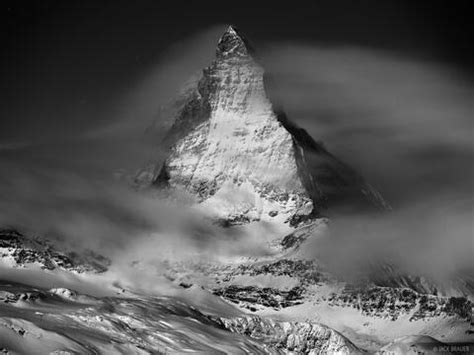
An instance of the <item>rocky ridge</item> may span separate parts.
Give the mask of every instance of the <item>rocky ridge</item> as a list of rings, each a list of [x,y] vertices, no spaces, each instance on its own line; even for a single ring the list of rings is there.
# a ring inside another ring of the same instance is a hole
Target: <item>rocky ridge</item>
[[[6,285],[0,284],[7,294],[0,293],[0,348],[5,353],[112,353],[162,354],[194,352],[243,354],[247,353],[270,354],[286,353],[295,351],[302,354],[321,354],[334,351],[345,354],[358,352],[358,348],[343,336],[327,327],[313,323],[280,322],[242,315],[221,317],[207,315],[180,299],[165,297],[151,297],[140,295],[129,297],[111,297],[99,298],[81,294],[69,289],[56,289],[48,290],[10,283]],[[23,311],[18,313],[18,307],[23,307]],[[192,297],[195,289],[189,291]]]
[[[80,273],[86,272],[99,273],[106,271],[110,264],[110,260],[89,250],[79,253],[71,251],[63,251],[56,248],[51,241],[44,238],[27,236],[13,229],[0,229],[0,255],[2,263],[8,263],[15,267],[25,267],[29,265],[36,265],[43,269],[50,270],[60,269]]]
[[[330,328],[320,324],[308,322],[281,322],[270,319],[266,319],[256,316],[246,316],[228,319],[224,318],[219,319],[223,324],[225,328],[233,332],[246,335],[250,337],[271,345],[278,351],[279,349],[283,353],[310,354],[310,355],[323,354],[360,354],[364,353],[342,335]]]

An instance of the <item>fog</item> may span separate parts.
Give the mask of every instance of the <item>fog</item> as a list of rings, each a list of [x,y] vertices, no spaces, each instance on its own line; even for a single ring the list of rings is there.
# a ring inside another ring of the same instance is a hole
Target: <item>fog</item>
[[[372,183],[382,190],[383,195],[395,206],[409,204],[421,197],[437,192],[459,193],[465,197],[472,195],[472,181],[474,89],[472,82],[464,80],[461,72],[426,60],[416,59],[391,53],[359,48],[315,48],[304,46],[278,44],[265,51],[264,60],[266,68],[273,76],[275,84],[271,93],[285,109],[291,118],[309,131],[314,138],[323,142],[328,149],[353,166]]]
[[[473,246],[472,229],[473,199],[472,194],[474,141],[472,121],[474,91],[472,83],[464,80],[461,72],[428,60],[364,48],[337,48],[273,42],[260,50],[260,60],[273,76],[276,86],[271,94],[286,111],[289,117],[303,127],[334,154],[355,168],[375,186],[393,207],[393,211],[378,216],[357,214],[336,216],[331,223],[330,237],[314,253],[327,261],[338,260],[344,269],[350,269],[366,258],[388,258],[410,270],[448,278],[458,271],[472,268]],[[185,258],[190,252],[204,257],[265,252],[263,236],[270,231],[225,230],[215,226],[203,215],[178,203],[166,203],[155,192],[134,190],[116,176],[131,176],[148,161],[159,161],[163,155],[156,141],[172,122],[169,111],[161,109],[172,101],[184,81],[209,63],[214,53],[214,46],[223,28],[218,26],[177,44],[166,52],[153,68],[149,68],[123,87],[102,107],[100,120],[84,116],[84,130],[57,131],[52,119],[34,141],[13,133],[11,139],[0,143],[0,225],[16,227],[35,234],[41,234],[83,247],[93,248],[125,264],[140,258],[152,263],[162,255]],[[152,140],[144,132],[153,125],[156,137]],[[57,123],[69,117],[56,117]]]
[[[474,92],[473,83],[463,78],[463,73],[425,58],[412,58],[406,55],[361,48],[320,48],[304,45],[280,44],[269,45],[262,57],[267,69],[272,74],[274,83],[271,94],[286,110],[290,118],[306,129],[317,140],[322,141],[330,151],[360,172],[376,188],[394,209],[389,213],[373,215],[355,214],[338,216],[331,221],[330,236],[316,253],[335,267],[352,270],[363,260],[389,260],[409,271],[416,271],[437,278],[448,279],[460,271],[473,273],[474,242],[473,235],[473,168],[474,146],[473,134]]]

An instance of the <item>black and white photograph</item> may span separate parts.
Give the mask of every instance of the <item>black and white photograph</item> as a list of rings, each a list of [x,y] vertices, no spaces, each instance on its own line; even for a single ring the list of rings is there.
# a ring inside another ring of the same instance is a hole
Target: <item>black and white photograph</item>
[[[210,1],[110,0],[4,0],[1,7],[0,108],[0,354],[18,355],[147,354],[385,354],[474,354],[474,34],[469,1],[417,0]]]

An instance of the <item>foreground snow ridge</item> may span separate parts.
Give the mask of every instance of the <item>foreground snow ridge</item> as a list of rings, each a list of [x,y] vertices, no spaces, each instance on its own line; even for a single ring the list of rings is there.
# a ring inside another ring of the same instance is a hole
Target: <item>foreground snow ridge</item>
[[[279,353],[318,354],[336,353],[345,354],[357,352],[357,348],[340,334],[324,326],[309,323],[281,322],[246,316],[222,318],[205,315],[186,302],[166,297],[150,297],[135,295],[131,297],[112,297],[98,298],[80,294],[69,289],[33,289],[24,285],[10,283],[0,285],[8,290],[9,295],[3,295],[0,304],[0,349],[7,354],[166,354],[170,353],[241,354],[275,354]],[[25,294],[35,295],[27,298],[21,296]]]
[[[271,344],[277,349],[300,354],[308,354],[312,355],[321,354],[357,354],[362,353],[359,349],[346,338],[332,329],[323,325],[309,322],[280,322],[255,316],[240,317],[228,319],[220,318],[225,327],[233,332],[247,335],[262,342]]]

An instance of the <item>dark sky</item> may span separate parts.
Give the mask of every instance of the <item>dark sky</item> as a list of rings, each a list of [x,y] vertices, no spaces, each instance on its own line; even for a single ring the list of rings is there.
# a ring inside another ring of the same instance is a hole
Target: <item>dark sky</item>
[[[468,6],[456,1],[436,1],[366,0],[358,1],[348,0],[312,1],[307,4],[290,2],[224,1],[213,3],[202,1],[191,2],[169,1],[67,1],[39,0],[35,1],[6,1],[1,4],[2,18],[1,93],[2,97],[0,139],[5,139],[19,130],[30,135],[43,128],[48,116],[60,116],[62,111],[68,115],[76,107],[83,112],[98,112],[124,83],[154,64],[167,47],[197,31],[216,24],[232,23],[241,28],[256,45],[271,40],[292,40],[321,44],[328,43],[356,45],[400,51],[452,64],[469,74],[472,70],[470,48],[472,41],[468,16]],[[67,124],[81,126],[81,120],[71,118]]]
[[[473,70],[470,46],[472,42],[467,3],[448,1],[354,0],[341,0],[301,2],[228,1],[210,2],[138,0],[84,1],[25,0],[3,2],[1,6],[2,17],[0,34],[2,42],[0,94],[2,98],[0,109],[0,141],[3,145],[26,141],[83,130],[87,126],[108,117],[104,112],[114,105],[121,92],[132,85],[137,77],[146,75],[168,51],[169,47],[184,41],[192,35],[213,26],[232,23],[240,28],[258,48],[272,41],[306,42],[312,45],[348,45],[371,49],[388,50],[431,61],[445,63],[459,71],[463,77],[470,78]]]

